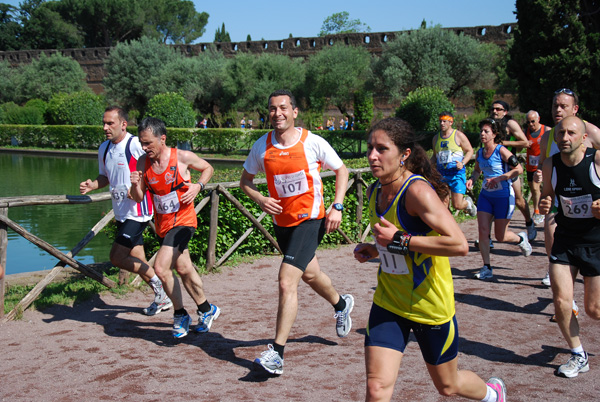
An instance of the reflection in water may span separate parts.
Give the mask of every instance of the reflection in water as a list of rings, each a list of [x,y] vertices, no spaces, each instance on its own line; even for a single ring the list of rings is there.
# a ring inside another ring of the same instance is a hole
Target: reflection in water
[[[13,153],[0,153],[0,168],[3,174],[0,178],[1,197],[29,195],[79,195],[79,182],[89,178],[95,178],[98,173],[97,158],[60,157],[44,156]],[[111,208],[110,200],[101,202],[79,205],[56,205],[19,207],[9,208],[8,217],[22,226],[27,230],[66,253],[78,243],[85,235]],[[9,229],[8,233],[7,266],[6,274],[35,271],[54,267],[58,260]],[[110,249],[110,240],[101,232],[78,255],[77,260],[86,264],[108,260],[108,253]]]

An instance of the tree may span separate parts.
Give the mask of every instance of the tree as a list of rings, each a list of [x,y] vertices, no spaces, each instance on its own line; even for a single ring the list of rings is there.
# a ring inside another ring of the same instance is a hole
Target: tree
[[[494,78],[493,71],[496,55],[499,51],[496,45],[479,43],[476,39],[444,30],[439,25],[432,28],[421,29],[407,33],[401,34],[384,46],[381,58],[375,60],[373,67],[374,85],[378,90],[389,95],[394,100],[402,99],[409,92],[419,87],[428,86],[434,86],[440,88],[450,97],[471,93],[469,88],[488,85]]]
[[[70,57],[66,57],[58,53],[47,56],[41,52],[39,59],[34,59],[30,64],[21,66],[17,74],[16,79],[17,86],[16,97],[16,102],[23,102],[35,98],[39,98],[46,101],[50,99],[53,94],[61,92],[68,93],[79,91],[88,90],[85,78],[86,74],[78,63]]]
[[[15,78],[18,71],[16,68],[12,69],[7,61],[0,61],[0,77],[3,77],[0,80],[0,104],[5,102],[14,101],[16,93],[16,88],[17,86]]]
[[[203,53],[195,57],[177,57],[170,60],[162,67],[156,75],[150,78],[150,84],[153,94],[169,92],[178,92],[188,101],[193,103],[195,109],[204,114],[213,114],[216,106],[220,106],[220,101],[223,97],[223,83],[227,74],[226,69],[228,63],[222,53],[210,48]]]
[[[216,43],[225,42],[231,42],[230,34],[226,31],[224,21],[221,28],[216,30],[214,42]]]
[[[307,62],[306,86],[307,94],[312,109],[321,109],[329,103],[337,107],[342,114],[347,114],[348,107],[352,104],[354,93],[362,90],[371,72],[370,66],[371,62],[370,53],[365,48],[338,44],[328,47],[311,56]]]
[[[410,123],[416,131],[439,131],[439,122],[438,118],[439,114],[446,111],[454,113],[454,106],[448,99],[441,89],[433,87],[423,87],[411,92],[402,102],[396,113],[396,117],[402,118]]]
[[[18,39],[21,29],[17,16],[19,10],[10,4],[0,3],[0,51],[18,50],[20,45]]]
[[[292,59],[284,55],[264,54],[258,55],[246,53],[239,53],[230,63],[227,69],[227,76],[224,83],[224,94],[223,109],[228,110],[239,110],[248,113],[254,112],[267,121],[268,112],[267,103],[268,96],[275,90],[285,88],[295,94],[299,93],[305,79],[305,67],[299,59]]]
[[[149,36],[156,37],[164,43],[187,44],[191,43],[204,34],[209,15],[205,12],[197,13],[193,2],[188,0],[154,0],[150,3],[149,16],[145,24],[146,26],[145,33]]]
[[[347,33],[366,32],[370,32],[371,28],[367,25],[363,23],[358,19],[351,20],[347,11],[343,11],[341,12],[332,14],[324,20],[318,36],[322,37],[327,35]]]
[[[148,104],[146,115],[162,119],[168,127],[185,128],[193,128],[195,125],[195,113],[190,102],[186,101],[179,93],[168,92],[170,93],[158,94],[151,98]]]
[[[167,62],[184,57],[172,48],[147,37],[143,37],[139,40],[135,40],[128,43],[118,43],[111,51],[105,63],[107,73],[104,80],[104,85],[108,99],[117,102],[128,109],[132,108],[143,111],[151,97],[158,93],[154,87],[152,77],[157,76]]]
[[[576,92],[580,99],[580,108],[587,119],[596,120],[600,119],[600,100],[598,96],[600,85],[597,78],[600,73],[600,37],[598,23],[598,11],[600,3],[596,0],[516,0],[518,26],[514,33],[514,42],[509,51],[508,73],[518,81],[519,106],[522,111],[533,109],[539,111],[543,121],[550,122],[550,105],[555,90],[566,87]]]

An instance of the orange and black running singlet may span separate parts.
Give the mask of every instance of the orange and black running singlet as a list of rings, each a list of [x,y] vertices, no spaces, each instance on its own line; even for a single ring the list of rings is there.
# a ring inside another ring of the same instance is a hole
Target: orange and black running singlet
[[[180,204],[180,198],[188,189],[178,169],[177,152],[177,148],[171,148],[169,163],[165,171],[159,174],[155,173],[152,168],[150,158],[146,158],[143,177],[148,190],[152,193],[152,197],[155,213],[155,221],[157,234],[163,239],[168,231],[177,226],[182,226],[197,227],[197,219],[193,202],[189,204]]]

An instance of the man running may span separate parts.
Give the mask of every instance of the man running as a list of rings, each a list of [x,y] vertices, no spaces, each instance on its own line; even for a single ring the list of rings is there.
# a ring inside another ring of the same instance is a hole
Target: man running
[[[550,265],[550,275],[557,322],[562,334],[571,350],[571,358],[556,370],[557,375],[570,378],[589,371],[588,354],[584,351],[579,335],[579,322],[572,312],[574,283],[578,273],[583,276],[584,286],[584,303],[586,312],[590,318],[600,320],[600,151],[585,146],[586,132],[585,123],[577,117],[570,116],[562,119],[554,131],[554,138],[560,152],[545,160],[543,167],[543,187],[540,204],[540,212],[546,214],[550,212],[556,198],[558,206],[555,217],[556,227],[553,244],[549,255]]]
[[[332,147],[322,138],[294,125],[298,112],[295,98],[288,90],[278,90],[271,94],[268,101],[269,117],[274,129],[259,139],[253,146],[245,162],[240,184],[243,191],[267,213],[273,216],[275,234],[284,256],[279,272],[279,299],[275,340],[254,364],[272,374],[282,374],[284,349],[298,311],[297,287],[301,279],[333,306],[335,312],[337,336],[344,337],[350,332],[352,323],[350,316],[354,303],[353,297],[349,294],[341,296],[332,285],[330,278],[320,269],[315,252],[325,232],[330,233],[338,228],[342,219],[343,201],[348,181],[348,170]],[[323,197],[323,185],[319,173],[321,168],[334,170],[336,177],[335,195],[329,214],[325,211]],[[259,191],[253,181],[259,170],[266,173],[269,195],[265,196]]]
[[[173,275],[172,268],[177,271],[185,288],[196,304],[199,318],[195,332],[208,332],[213,322],[220,314],[220,308],[208,302],[204,294],[202,281],[191,260],[188,245],[197,226],[197,219],[193,201],[213,175],[213,166],[192,152],[168,147],[166,143],[166,127],[162,120],[146,116],[138,126],[138,133],[141,144],[146,154],[139,159],[136,170],[131,173],[131,192],[133,199],[140,201],[147,190],[151,193],[154,207],[156,212],[155,223],[161,246],[156,256],[154,268],[174,306],[174,322],[172,333],[176,339],[188,335],[191,318],[183,306],[182,293],[178,279]],[[201,175],[198,183],[191,183],[191,175],[189,169],[200,171]]]
[[[109,185],[113,210],[117,226],[117,234],[110,252],[110,261],[114,266],[139,275],[153,290],[155,295],[152,304],[142,311],[147,315],[154,315],[171,307],[172,303],[163,288],[161,281],[149,265],[146,259],[143,246],[143,232],[152,217],[152,207],[144,193],[138,203],[130,198],[130,172],[134,171],[138,160],[144,153],[138,138],[126,132],[128,115],[121,107],[110,106],[105,109],[103,117],[103,126],[107,141],[103,142],[98,150],[99,174],[95,180],[88,179],[80,184],[80,193],[85,195],[89,192]]]

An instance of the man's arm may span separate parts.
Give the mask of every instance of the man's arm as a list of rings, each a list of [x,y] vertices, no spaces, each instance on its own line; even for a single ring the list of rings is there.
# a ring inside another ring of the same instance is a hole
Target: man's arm
[[[512,119],[508,121],[507,126],[509,134],[510,134],[516,138],[515,142],[507,140],[502,142],[502,145],[509,147],[515,147],[519,152],[522,148],[526,148],[528,146],[528,142],[526,137],[518,123]]]
[[[269,197],[265,197],[257,188],[253,181],[255,175],[249,173],[244,169],[242,176],[240,180],[240,187],[244,193],[256,203],[260,206],[261,210],[271,215],[279,215],[282,211],[282,207],[279,205],[280,201],[276,199]]]
[[[552,208],[553,202],[555,196],[553,187],[551,182],[552,164],[552,158],[547,158],[543,165],[542,171],[543,181],[543,185],[540,197],[539,206],[540,213],[544,215],[548,214]]]
[[[437,141],[437,138],[439,134],[437,134],[433,136],[432,141],[432,156],[430,161],[434,167],[437,166],[437,158],[435,146]]]
[[[546,151],[548,147],[548,141],[553,141],[550,137],[552,130],[546,130],[542,135],[540,142],[540,152],[538,164],[538,168],[534,174],[534,182],[541,183],[543,179],[542,177],[543,175],[541,168],[543,166],[546,159]]]
[[[473,149],[466,135],[462,132],[457,130],[456,133],[456,137],[458,140],[458,144],[463,151],[464,156],[462,161],[457,162],[457,169],[460,170],[470,161],[473,155]]]
[[[600,129],[592,123],[586,122],[585,125],[586,129],[587,137],[592,147],[596,149],[600,149]]]
[[[206,184],[211,178],[214,172],[214,168],[206,161],[191,151],[178,150],[178,161],[185,166],[185,170],[192,169],[201,172],[201,177],[197,183],[186,184],[188,188],[187,192],[182,195],[180,199],[182,203],[187,204],[192,203],[196,197],[204,188]]]
[[[343,163],[341,167],[334,171],[336,175],[335,194],[333,204],[338,203],[343,203],[348,183],[349,173],[347,168]],[[326,218],[325,224],[326,232],[330,233],[336,230],[339,226],[341,222],[342,218],[342,211],[339,211],[332,207],[329,213]]]
[[[80,183],[80,193],[83,195],[91,191],[107,186],[110,183],[107,177],[103,175],[98,175],[96,179],[92,181],[90,178],[85,181]]]
[[[138,161],[137,160],[136,171],[131,172],[130,176],[131,186],[129,193],[132,199],[139,203],[143,201],[144,195],[146,192],[146,187],[145,183],[143,179],[143,171],[144,173],[146,155],[142,155]]]

